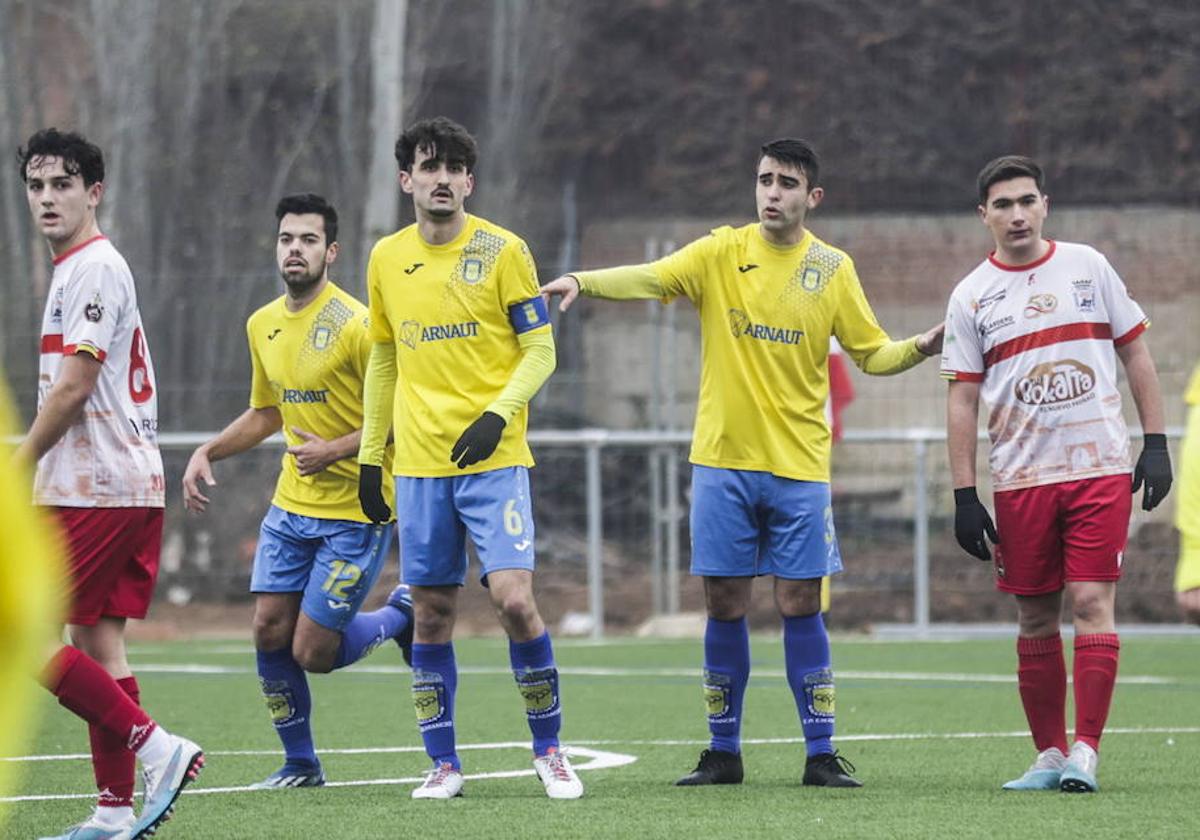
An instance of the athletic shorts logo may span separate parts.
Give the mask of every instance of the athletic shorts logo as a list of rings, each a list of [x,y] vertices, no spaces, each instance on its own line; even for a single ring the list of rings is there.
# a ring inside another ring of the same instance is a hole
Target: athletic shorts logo
[[[1054,295],[1047,293],[1031,295],[1024,309],[1023,313],[1025,318],[1034,318],[1054,312],[1057,306],[1057,299]]]
[[[1062,361],[1042,363],[1036,366],[1027,374],[1016,382],[1013,393],[1019,401],[1027,405],[1051,408],[1070,407],[1092,397],[1096,383],[1095,370],[1076,360],[1068,359]]]

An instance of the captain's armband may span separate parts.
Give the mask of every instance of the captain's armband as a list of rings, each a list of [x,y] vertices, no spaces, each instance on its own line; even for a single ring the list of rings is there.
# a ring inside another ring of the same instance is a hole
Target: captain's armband
[[[508,306],[509,319],[515,333],[519,335],[550,323],[548,311],[545,302],[540,295]]]

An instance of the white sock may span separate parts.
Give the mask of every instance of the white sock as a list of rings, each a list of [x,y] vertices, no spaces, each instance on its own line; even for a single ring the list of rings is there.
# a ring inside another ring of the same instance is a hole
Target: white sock
[[[161,727],[157,725],[137,752],[137,755],[142,764],[147,766],[164,763],[170,759],[174,749],[173,738]]]

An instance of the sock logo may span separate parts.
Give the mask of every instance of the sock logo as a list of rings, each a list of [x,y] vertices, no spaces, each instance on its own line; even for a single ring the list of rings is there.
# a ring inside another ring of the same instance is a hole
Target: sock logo
[[[296,718],[292,690],[286,681],[273,681],[260,679],[262,693],[273,725],[277,728],[283,728],[303,721]]]
[[[515,673],[517,685],[525,704],[527,717],[538,719],[558,714],[560,708],[558,694],[558,676],[555,668]]]
[[[705,669],[704,674],[703,690],[706,712],[711,722],[723,722],[730,709],[731,679],[726,675],[711,671]]]
[[[432,729],[452,726],[453,722],[448,717],[445,700],[446,691],[442,676],[435,672],[413,670],[412,695],[419,730],[423,733]]]
[[[127,748],[135,752],[145,741],[154,724],[149,723],[144,725],[133,725],[130,730],[127,743]]]
[[[815,722],[819,719],[825,719],[832,718],[835,713],[835,691],[832,672],[826,669],[804,675],[804,691],[806,707],[806,718],[811,716],[811,721],[806,719],[802,722]]]

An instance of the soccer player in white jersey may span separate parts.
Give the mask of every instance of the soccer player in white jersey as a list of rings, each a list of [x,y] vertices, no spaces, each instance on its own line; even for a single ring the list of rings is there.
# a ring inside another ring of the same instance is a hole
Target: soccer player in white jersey
[[[145,618],[158,569],[164,502],[163,469],[157,443],[156,381],[129,266],[97,226],[96,211],[103,195],[104,165],[101,150],[78,134],[49,129],[35,133],[18,155],[31,214],[53,257],[54,271],[42,326],[38,413],[15,458],[36,465],[34,500],[56,518],[67,542],[69,571],[67,621],[71,644],[53,650],[42,680],[63,706],[88,722],[93,765],[99,796],[94,814],[61,836],[73,840],[102,840],[148,836],[168,817],[180,792],[204,764],[198,745],[162,730],[138,705],[139,689],[126,658],[124,637],[127,618]],[[146,784],[142,814],[135,818],[132,807],[136,755],[143,762]]]
[[[942,374],[949,380],[948,415],[949,454],[956,500],[955,534],[963,549],[983,561],[992,559],[987,539],[994,543],[996,588],[1016,596],[1019,627],[1017,646],[1019,691],[1038,755],[1028,772],[1004,785],[1009,790],[1095,791],[1099,744],[1113,693],[1120,645],[1114,622],[1115,587],[1120,574],[1133,493],[1145,484],[1142,508],[1149,511],[1164,498],[1172,483],[1156,367],[1141,336],[1149,322],[1105,257],[1089,246],[1046,239],[1042,233],[1049,206],[1041,168],[1027,157],[1005,156],[989,162],[978,175],[979,216],[994,238],[995,250],[954,288],[948,307]],[[977,415],[981,395],[987,406],[996,525],[978,498],[975,471]],[[1066,671],[1059,626],[1064,590],[1070,595],[1074,632],[1075,741],[1068,751],[1065,717]],[[1117,386],[1116,358],[1124,367],[1144,433],[1144,446],[1130,482],[1130,445]]]
[[[191,456],[182,480],[185,508],[201,514],[209,503],[201,484],[215,485],[211,463],[245,452],[282,429],[288,443],[271,505],[261,526],[250,587],[255,596],[254,635],[257,669],[264,698],[285,753],[284,766],[254,786],[260,788],[314,787],[326,784],[311,730],[312,702],[306,672],[326,673],[360,661],[386,639],[395,639],[406,661],[411,660],[412,612],[407,586],[397,585],[385,606],[368,613],[359,612],[386,560],[395,525],[389,520],[371,524],[359,509],[357,455],[363,418],[363,383],[371,349],[366,306],[332,282],[328,273],[338,253],[336,209],[318,194],[285,195],[276,205],[276,259],[287,292],[259,309],[246,322],[252,366],[249,407]]]
[[[688,297],[698,310],[703,349],[700,390],[692,447],[692,574],[703,576],[707,611],[703,689],[711,738],[695,769],[676,783],[685,786],[742,783],[741,712],[751,664],[746,616],[755,576],[773,574],[775,602],[781,616],[787,679],[799,714],[807,752],[802,784],[823,787],[860,787],[852,765],[834,749],[835,693],[829,639],[820,610],[821,577],[841,572],[842,563],[833,522],[829,488],[831,433],[824,411],[829,388],[828,356],[833,335],[858,367],[873,376],[901,373],[941,350],[941,324],[921,335],[894,342],[876,321],[849,255],[817,238],[804,223],[823,198],[817,154],[807,142],[789,137],[762,145],[755,174],[759,222],[719,229],[655,263],[567,274],[542,287],[543,295],[561,295],[563,310],[580,294],[611,299]]]

